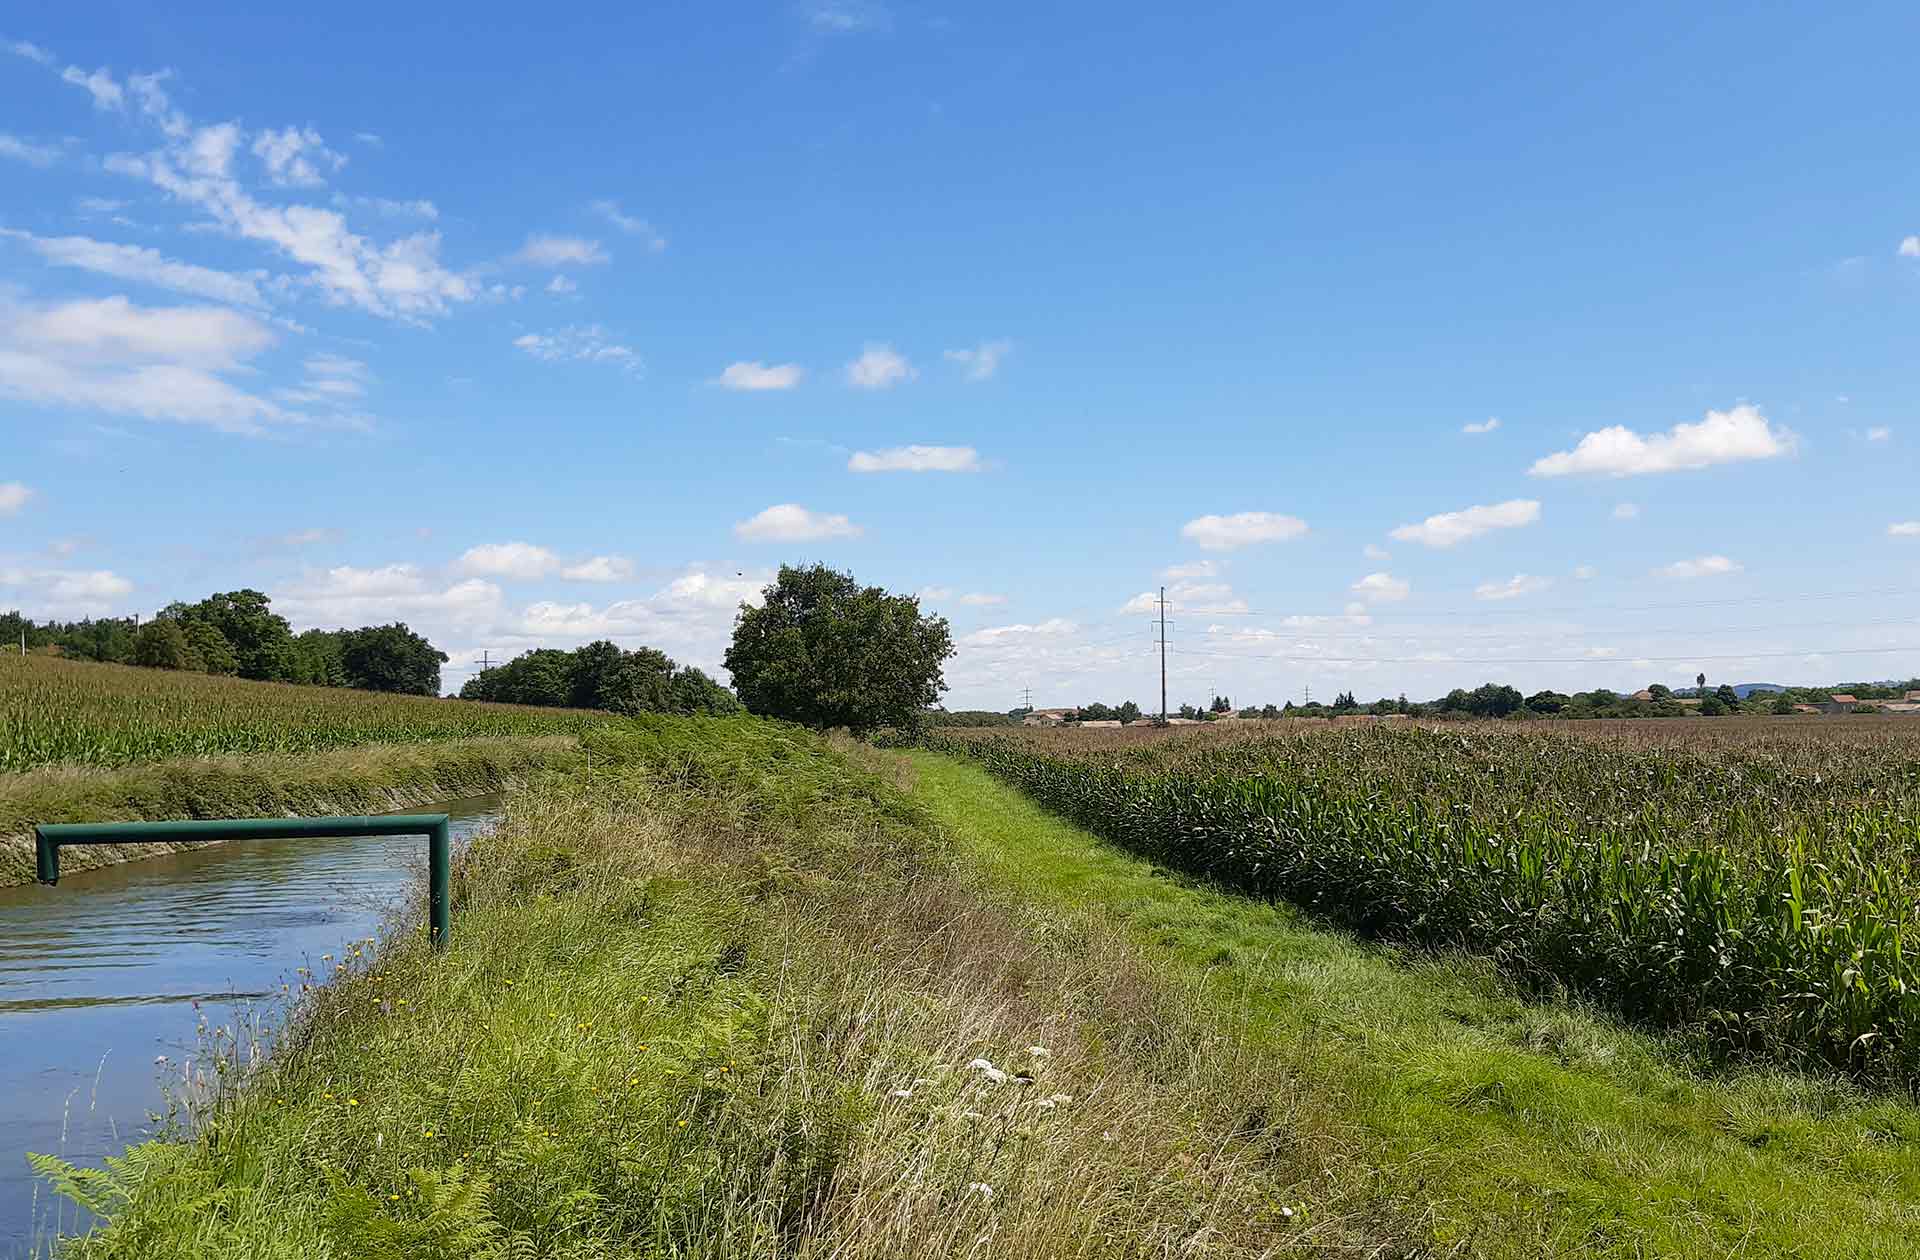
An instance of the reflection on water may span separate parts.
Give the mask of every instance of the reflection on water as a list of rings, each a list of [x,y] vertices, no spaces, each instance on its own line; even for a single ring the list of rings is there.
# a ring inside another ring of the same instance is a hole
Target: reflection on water
[[[298,991],[301,967],[323,974],[348,942],[369,937],[426,860],[424,837],[367,837],[229,843],[63,877],[59,885],[0,888],[0,1258],[44,1254],[54,1225],[72,1233],[77,1209],[50,1196],[25,1163],[30,1150],[89,1164],[141,1138],[150,1114],[162,1108],[161,1074],[194,1053],[199,1021],[215,1028],[273,1018],[285,984]],[[405,812],[449,812],[456,844],[497,815],[498,797],[477,797]]]

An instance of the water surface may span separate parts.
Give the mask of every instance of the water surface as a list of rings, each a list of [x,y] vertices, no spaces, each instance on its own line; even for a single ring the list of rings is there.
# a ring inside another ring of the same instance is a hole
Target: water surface
[[[198,1051],[199,1029],[273,1023],[284,1001],[282,984],[297,992],[303,967],[324,975],[348,943],[372,936],[425,863],[425,837],[364,837],[236,842],[64,876],[58,886],[0,887],[0,1258],[45,1255],[53,1232],[84,1229],[75,1206],[50,1195],[25,1162],[27,1151],[58,1154],[76,1163],[93,1164],[146,1135],[151,1115],[164,1107],[162,1082]],[[405,811],[450,813],[455,845],[498,815],[499,797],[483,795]]]

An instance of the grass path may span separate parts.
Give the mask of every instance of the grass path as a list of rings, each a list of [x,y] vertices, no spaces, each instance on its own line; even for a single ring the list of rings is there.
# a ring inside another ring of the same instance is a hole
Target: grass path
[[[1214,891],[1154,868],[1055,818],[978,767],[915,751],[916,792],[992,884],[1030,907],[1125,930],[1149,960],[1203,988],[1221,1019],[1291,1068],[1300,1099],[1286,1101],[1345,1211],[1367,1200],[1384,1216],[1419,1220],[1438,1254],[1502,1256],[1914,1256],[1920,1250],[1920,1111],[1900,1100],[1864,1096],[1845,1084],[1765,1069],[1710,1079],[1689,1071],[1672,1048],[1583,1009],[1515,998],[1483,964],[1402,955],[1320,927],[1296,911]]]

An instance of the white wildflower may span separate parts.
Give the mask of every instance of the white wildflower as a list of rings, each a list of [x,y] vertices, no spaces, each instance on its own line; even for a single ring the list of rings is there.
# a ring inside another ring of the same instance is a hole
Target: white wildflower
[[[973,1182],[968,1185],[967,1190],[968,1194],[979,1194],[984,1201],[990,1202],[994,1196],[994,1192],[990,1185],[982,1182]]]
[[[908,1088],[901,1088],[891,1091],[889,1096],[896,1099],[910,1099],[913,1095],[912,1090]]]
[[[1070,1104],[1073,1100],[1072,1096],[1062,1093],[1056,1093],[1047,1100],[1056,1105]]]
[[[995,1067],[990,1061],[984,1058],[977,1058],[969,1063],[968,1067],[979,1072],[987,1079],[995,1083],[1003,1083],[1008,1080],[1008,1073]]]
[[[1038,1045],[1028,1046],[1028,1051],[1031,1056],[1038,1059],[1042,1059],[1050,1057],[1051,1051],[1046,1047]]]

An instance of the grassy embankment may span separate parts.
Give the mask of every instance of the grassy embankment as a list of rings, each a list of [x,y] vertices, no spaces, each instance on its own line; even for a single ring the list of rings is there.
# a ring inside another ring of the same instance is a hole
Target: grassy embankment
[[[1677,1070],[1658,1043],[1575,1008],[1520,1002],[1482,964],[1418,962],[1311,927],[1292,911],[1181,883],[1049,816],[977,768],[930,755],[856,754],[871,767],[918,776],[918,802],[804,734],[762,722],[657,720],[587,736],[595,762],[524,790],[458,873],[454,947],[435,960],[404,930],[309,998],[283,1051],[249,1072],[218,1048],[190,1087],[199,1124],[180,1144],[143,1146],[116,1174],[80,1185],[114,1221],[74,1256],[764,1256],[1909,1255],[1920,1189],[1920,1114],[1839,1084],[1768,1071],[1707,1082]]]
[[[35,823],[368,813],[500,790],[542,767],[568,764],[576,755],[578,733],[615,721],[606,715],[265,683],[38,657],[0,657],[0,771],[0,829],[0,885],[25,882],[34,876],[32,828]],[[80,846],[62,853],[63,871],[73,872],[179,849],[170,845]]]

